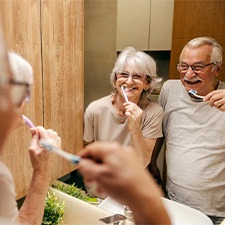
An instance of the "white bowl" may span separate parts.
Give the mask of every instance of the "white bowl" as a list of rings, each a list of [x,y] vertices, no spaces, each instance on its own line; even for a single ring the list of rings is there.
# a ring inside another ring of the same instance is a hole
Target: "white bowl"
[[[213,225],[212,221],[204,214],[201,212],[195,209],[170,200],[168,199],[162,198],[162,200],[167,211],[171,219],[173,225]],[[109,197],[108,197],[99,204],[99,208],[103,209],[114,214],[118,213],[123,214],[124,214],[124,206]]]

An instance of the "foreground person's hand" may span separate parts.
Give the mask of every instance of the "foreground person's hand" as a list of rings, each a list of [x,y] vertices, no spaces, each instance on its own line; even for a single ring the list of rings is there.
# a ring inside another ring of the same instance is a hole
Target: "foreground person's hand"
[[[130,147],[124,147],[116,143],[109,143],[95,142],[89,145],[81,152],[79,154],[82,158],[79,165],[79,170],[84,177],[89,181],[95,182],[110,196],[121,203],[129,206],[133,212],[136,224],[170,224],[170,220],[161,200],[161,192],[148,172],[143,170],[142,166],[136,159],[135,155]]]

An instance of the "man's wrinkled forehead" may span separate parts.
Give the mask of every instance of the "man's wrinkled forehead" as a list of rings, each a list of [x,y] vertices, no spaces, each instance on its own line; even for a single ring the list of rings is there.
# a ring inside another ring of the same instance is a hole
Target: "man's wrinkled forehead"
[[[196,63],[198,62],[202,62],[206,63],[210,61],[212,56],[212,47],[208,45],[204,45],[196,47],[191,47],[185,46],[180,55],[180,62],[185,61],[185,59],[189,59],[192,58],[197,60]]]

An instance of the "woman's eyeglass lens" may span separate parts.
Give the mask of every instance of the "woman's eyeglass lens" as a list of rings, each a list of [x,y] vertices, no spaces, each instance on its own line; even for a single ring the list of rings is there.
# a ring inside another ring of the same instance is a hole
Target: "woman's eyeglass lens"
[[[26,102],[29,102],[30,98],[30,88],[29,90],[30,85],[28,83],[22,82],[18,82],[13,80],[9,80],[9,84],[13,85],[12,86],[11,92],[12,96],[12,100],[15,105],[19,106],[23,103],[24,99]]]
[[[205,67],[212,65],[216,65],[216,63],[214,62],[211,63],[205,64],[202,63],[198,64],[189,65],[185,63],[180,63],[176,65],[178,66],[176,66],[178,71],[182,73],[186,73],[188,70],[190,66],[192,70],[196,73],[202,72],[203,71]]]

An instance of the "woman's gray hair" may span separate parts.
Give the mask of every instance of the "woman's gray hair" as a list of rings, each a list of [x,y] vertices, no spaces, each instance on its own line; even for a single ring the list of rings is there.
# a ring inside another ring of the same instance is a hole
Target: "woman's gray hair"
[[[216,40],[210,37],[200,37],[193,39],[188,42],[184,47],[180,55],[180,60],[182,56],[182,54],[185,48],[196,48],[200,47],[204,45],[207,45],[212,46],[211,62],[215,62],[218,65],[222,65],[222,61],[223,61],[222,57],[223,49]]]
[[[19,82],[24,82],[30,85],[33,83],[33,70],[31,66],[26,60],[16,53],[12,51],[9,51],[8,54],[10,68],[12,72],[13,78],[15,80]]]
[[[116,78],[116,74],[119,72],[125,71],[127,65],[131,65],[132,67],[136,68],[135,73],[145,75],[148,82],[150,82],[150,88],[146,90],[143,90],[138,104],[142,109],[142,106],[145,107],[146,103],[143,103],[147,101],[148,94],[149,94],[156,88],[158,88],[160,83],[161,83],[162,79],[158,77],[156,71],[157,69],[155,60],[149,55],[142,51],[139,51],[132,47],[127,47],[120,53],[115,63],[114,67],[110,76],[110,80],[115,93],[117,93],[117,91],[115,87]]]

